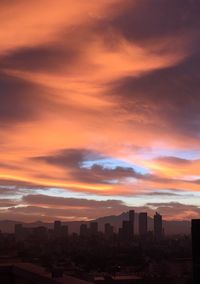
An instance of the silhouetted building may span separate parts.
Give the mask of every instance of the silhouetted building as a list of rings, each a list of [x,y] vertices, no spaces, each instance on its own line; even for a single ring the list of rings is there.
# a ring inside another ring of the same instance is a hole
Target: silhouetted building
[[[124,220],[122,223],[122,228],[119,229],[119,237],[120,239],[125,241],[130,240],[128,241],[133,240],[134,234],[134,224],[135,216],[135,212],[134,210],[130,210],[129,213],[129,220]]]
[[[61,227],[61,221],[58,221],[58,220],[54,222],[54,232],[56,233],[60,233]]]
[[[68,226],[66,225],[62,225],[60,231],[61,229],[61,237],[63,238],[67,238],[68,236]]]
[[[193,283],[195,284],[200,283],[200,219],[193,219],[192,222],[192,229],[191,227],[192,233],[192,246],[193,264]]]
[[[62,221],[58,221],[58,220],[54,222],[54,234],[55,238],[63,238],[61,239],[67,238],[68,234],[68,226],[66,225],[62,225],[61,222]]]
[[[154,216],[154,237],[156,241],[160,241],[161,240],[163,235],[162,220],[162,216],[156,212],[156,214]]]
[[[104,232],[106,237],[111,237],[113,234],[113,225],[112,227],[110,223],[106,223],[104,227]]]
[[[134,235],[134,226],[135,216],[135,212],[134,210],[130,210],[129,213],[129,236],[130,240],[133,239]]]
[[[146,212],[142,212],[140,213],[139,214],[139,234],[142,238],[143,237],[147,235],[147,226],[148,228],[147,219],[147,214]]]
[[[90,225],[90,233],[91,235],[95,235],[98,234],[98,223],[96,222],[91,222]]]
[[[83,237],[87,236],[88,232],[87,224],[81,224],[80,227],[80,236]]]
[[[119,239],[122,240],[123,238],[123,232],[122,228],[119,228],[118,233]]]
[[[122,224],[121,237],[123,241],[127,241],[130,240],[130,221],[124,220]]]
[[[37,227],[33,229],[33,234],[35,239],[41,242],[42,241],[46,241],[47,239],[47,229],[45,227],[41,226]]]

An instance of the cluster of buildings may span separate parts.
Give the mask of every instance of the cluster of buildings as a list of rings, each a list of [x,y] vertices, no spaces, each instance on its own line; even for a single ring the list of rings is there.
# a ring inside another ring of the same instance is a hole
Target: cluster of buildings
[[[61,221],[55,221],[54,224],[54,228],[52,229],[47,229],[47,228],[43,226],[39,226],[34,228],[25,227],[21,224],[16,224],[15,227],[15,237],[17,241],[22,241],[29,237],[34,238],[32,239],[44,240],[44,242],[47,238],[62,239],[66,239],[68,235],[68,226],[66,225],[62,225]]]
[[[22,224],[15,224],[15,236],[17,240],[24,240],[28,236],[32,235],[33,239],[39,237],[39,239],[44,239],[50,236],[50,237],[58,239],[65,238],[68,236],[68,226],[63,224],[58,220],[54,222],[54,229],[48,229],[43,226],[40,226],[35,228],[31,228],[23,227]],[[138,233],[140,238],[143,239],[150,235],[155,239],[153,240],[158,241],[162,240],[164,232],[163,227],[162,220],[162,216],[156,212],[154,216],[154,232],[148,232],[148,216],[146,212],[142,212],[138,214]],[[118,232],[118,236],[121,241],[129,241],[133,240],[135,235],[136,235],[135,230],[136,225],[135,218],[135,210],[131,210],[128,212],[129,216],[128,220],[122,221],[122,226]],[[80,226],[80,237],[97,236],[99,233],[99,229],[98,222],[94,221],[87,223],[82,223]],[[104,236],[107,238],[113,237],[115,229],[110,223],[105,223],[104,228]]]
[[[91,222],[90,221],[89,226],[85,223],[81,224],[80,227],[80,237],[95,236],[99,234],[99,229],[98,222]],[[110,223],[106,223],[104,227],[104,233],[105,237],[112,237],[114,233],[114,225],[113,227]]]
[[[129,214],[129,219],[122,222],[122,226],[123,227],[119,228],[118,234],[120,239],[126,241],[134,240],[133,239],[135,235],[135,211],[130,209]],[[148,235],[149,234],[148,227],[148,216],[146,212],[142,212],[138,214],[138,233],[140,237],[140,238],[145,239]],[[155,240],[158,241],[162,240],[163,235],[164,233],[162,220],[162,216],[158,213],[156,212],[154,216],[154,230],[153,235]],[[90,222],[88,227],[86,223],[80,225],[80,236],[97,235],[98,233],[98,223],[96,222]],[[104,226],[104,234],[107,238],[108,237],[112,236],[114,233],[114,228],[110,223],[106,223]]]
[[[135,211],[130,209],[129,214],[129,220],[125,220],[122,224],[122,228],[119,229],[119,235],[122,240],[132,240],[135,234]],[[148,216],[146,212],[140,212],[138,216],[138,231],[140,238],[145,239],[148,235],[149,234],[148,227]],[[162,240],[163,235],[164,233],[162,221],[162,216],[156,212],[154,216],[154,231],[153,235],[155,240],[158,241]]]
[[[16,224],[13,239],[17,252],[22,259],[33,264],[41,264],[48,268],[48,283],[63,283],[66,277],[71,277],[69,283],[88,283],[150,283],[154,284],[161,283],[178,283],[183,284],[200,283],[200,220],[192,220],[192,256],[191,253],[191,236],[167,236],[163,239],[163,225],[162,216],[156,212],[152,220],[146,212],[135,213],[135,210],[130,210],[122,220],[119,229],[119,223],[99,223],[95,221],[88,222],[84,222],[76,229],[80,229],[79,233],[73,233],[68,231],[68,226],[57,220],[50,229],[40,226],[33,228],[24,227],[20,224]],[[21,267],[17,264],[11,267],[0,267],[0,279],[3,274],[7,277],[17,277],[20,272],[20,277],[24,277],[24,268],[27,274],[31,267]],[[54,278],[56,273],[62,271],[62,277],[56,274],[56,282]],[[193,281],[192,278],[192,266],[193,268]],[[19,239],[19,243],[14,241]],[[119,230],[115,230],[118,226]],[[25,283],[29,283],[27,279]]]
[[[193,264],[193,280],[194,284],[199,284],[200,282],[200,219],[193,219],[192,222],[192,226],[191,230],[192,234],[192,246]]]

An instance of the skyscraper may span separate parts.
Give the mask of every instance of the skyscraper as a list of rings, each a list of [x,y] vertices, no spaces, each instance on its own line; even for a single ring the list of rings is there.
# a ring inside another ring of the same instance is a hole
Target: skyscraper
[[[61,221],[57,221],[59,220],[55,221],[54,222],[54,236],[57,238],[61,236]]]
[[[66,225],[62,225],[61,228],[61,237],[63,238],[67,238],[68,236],[68,226]]]
[[[134,210],[130,210],[129,213],[129,232],[130,240],[133,239],[134,235],[134,226],[135,216],[135,212]]]
[[[98,233],[98,223],[96,222],[91,222],[90,225],[90,234],[93,235],[97,235]]]
[[[143,237],[147,235],[147,214],[146,212],[143,212],[139,213],[139,234],[142,238]]]
[[[125,241],[129,241],[130,239],[130,221],[124,220],[122,223],[122,230],[121,232],[122,236],[122,240]]]
[[[195,284],[200,283],[200,219],[193,219],[192,221],[192,225],[191,229],[192,233],[192,249],[193,267],[193,283]]]
[[[104,232],[106,237],[109,237],[113,235],[113,225],[112,227],[110,223],[106,223],[104,227]]]
[[[56,232],[60,231],[61,225],[61,221],[57,221],[59,220],[55,221],[54,222],[54,231]]]
[[[156,214],[154,216],[154,237],[156,241],[160,241],[162,238],[163,233],[162,224],[162,216],[156,212]]]
[[[80,236],[83,237],[87,236],[88,231],[87,224],[81,224],[80,227]]]

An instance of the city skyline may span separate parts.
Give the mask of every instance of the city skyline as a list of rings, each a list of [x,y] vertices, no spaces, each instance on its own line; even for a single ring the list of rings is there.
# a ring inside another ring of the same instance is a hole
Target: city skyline
[[[63,0],[53,1],[49,0],[31,1],[18,0],[11,3],[1,0],[0,7],[0,119],[0,220],[15,220],[25,222],[41,221],[50,222],[56,219],[66,221],[81,220],[85,221],[104,216],[117,215],[132,209],[136,212],[146,212],[152,217],[157,210],[165,220],[189,220],[200,217],[200,145],[199,141],[200,127],[200,85],[199,81],[200,5],[199,1],[181,0],[168,1],[142,0]],[[141,232],[147,230],[144,215]]]
[[[65,223],[60,220],[54,220],[51,227],[46,227],[46,224],[42,224],[40,221],[40,225],[30,227],[26,227],[26,224],[19,223],[15,223],[13,232],[16,238],[17,239],[23,241],[28,237],[35,231],[40,239],[41,234],[53,233],[54,237],[58,238],[66,238],[70,236],[68,235],[74,236],[78,236],[78,235],[82,238],[95,237],[99,236],[103,233],[105,238],[111,240],[117,237],[119,241],[124,242],[133,242],[138,238],[145,243],[147,241],[162,242],[165,238],[165,234],[163,225],[162,216],[155,211],[153,222],[153,228],[150,229],[148,226],[149,221],[148,219],[148,215],[146,212],[142,212],[138,213],[138,222],[135,222],[135,214],[134,210],[130,210],[126,212],[128,218],[122,220],[121,224],[117,227],[110,222],[104,222],[104,226],[99,226],[98,220],[91,220],[87,222],[80,222],[78,232],[73,231],[69,231],[69,227]],[[8,232],[2,232],[0,229],[0,234],[5,234]],[[174,233],[174,236],[179,235],[180,237],[180,234]]]

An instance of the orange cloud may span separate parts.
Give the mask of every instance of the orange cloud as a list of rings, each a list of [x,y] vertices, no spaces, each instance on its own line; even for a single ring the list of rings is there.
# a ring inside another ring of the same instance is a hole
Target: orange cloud
[[[198,71],[199,65],[199,18],[196,12],[198,7],[188,3],[188,13],[176,3],[170,3],[151,5],[151,1],[109,0],[95,1],[69,0],[29,2],[22,0],[10,4],[4,3],[0,4],[0,22],[1,26],[0,37],[0,135],[1,139],[0,168],[0,178],[3,184],[24,184],[47,188],[61,188],[84,194],[96,194],[100,196],[131,196],[170,188],[180,189],[186,193],[200,191],[199,180],[199,106],[200,108]],[[66,163],[70,150],[74,155],[80,155],[75,164]],[[192,158],[186,158],[190,151]],[[93,157],[94,152],[99,154]]]

